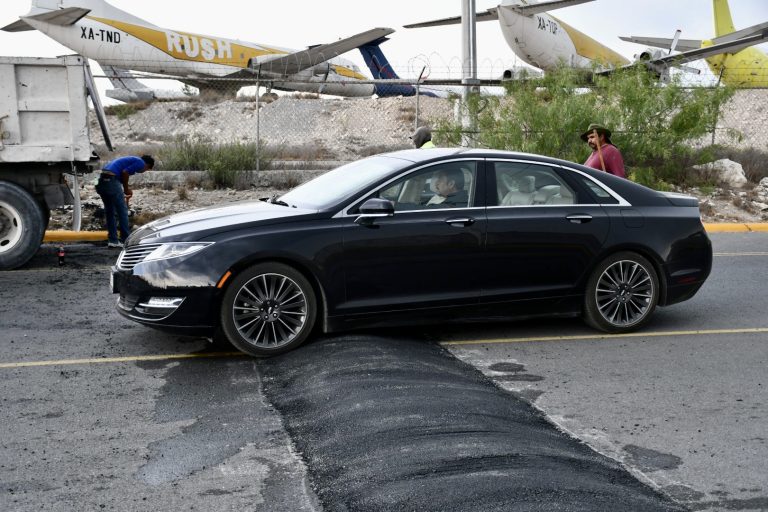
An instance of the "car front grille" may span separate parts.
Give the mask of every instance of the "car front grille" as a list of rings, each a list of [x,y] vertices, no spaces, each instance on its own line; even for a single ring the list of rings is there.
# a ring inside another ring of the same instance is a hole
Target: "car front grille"
[[[121,252],[117,262],[117,268],[121,270],[131,270],[139,263],[143,261],[146,256],[162,245],[163,244],[143,244],[130,247]]]

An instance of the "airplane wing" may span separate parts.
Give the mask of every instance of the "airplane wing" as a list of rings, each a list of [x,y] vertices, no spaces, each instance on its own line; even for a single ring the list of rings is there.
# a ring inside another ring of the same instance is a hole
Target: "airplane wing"
[[[713,44],[725,43],[751,36],[759,34],[768,29],[768,21],[712,39]],[[669,38],[634,36],[620,36],[620,39],[626,41],[653,47],[667,49],[671,46],[673,39]],[[675,49],[682,51],[695,50],[701,48],[702,40],[690,39],[679,39]]]
[[[554,0],[528,5],[515,5],[503,6],[503,8],[510,9],[524,16],[531,16],[539,13],[562,8],[594,1],[595,0]]]
[[[727,53],[732,54],[754,45],[762,43],[768,39],[768,27],[761,32],[753,35],[722,43],[712,45],[707,47],[690,50],[656,59],[650,61],[649,65],[665,65],[669,64],[673,65],[682,64],[716,55]]]
[[[729,42],[738,39],[758,34],[768,29],[768,22],[765,22],[749,27],[714,38],[712,42],[716,44],[720,43]]]
[[[418,23],[403,25],[404,28],[419,28],[439,26],[461,24],[462,16],[455,16],[436,20]],[[497,20],[498,18],[497,8],[491,8],[484,12],[476,13],[476,21],[484,21]]]
[[[512,10],[520,14],[526,16],[531,16],[534,14],[547,11],[594,1],[595,0],[553,0],[551,1],[528,5],[504,5],[499,7]],[[405,25],[404,28],[419,28],[439,26],[461,24],[462,16],[456,16],[430,21]],[[498,13],[497,8],[491,8],[484,12],[476,13],[476,21],[488,21],[498,19]]]
[[[19,20],[4,27],[1,30],[9,32],[16,32],[34,30],[25,20],[29,18],[44,21],[51,24],[64,26],[73,24],[89,13],[90,9],[75,7],[60,9],[27,16],[22,16]]]
[[[648,37],[633,36],[620,36],[619,38],[622,40],[656,48],[669,49],[673,41],[673,38]],[[686,39],[679,39],[675,48],[681,51],[693,50],[701,48],[702,40]]]
[[[393,28],[375,28],[332,43],[314,46],[302,51],[296,52],[270,60],[252,63],[253,70],[257,68],[264,72],[286,75],[291,75],[331,59],[349,51],[393,33]]]
[[[658,58],[640,61],[649,67],[663,74],[666,67],[673,66],[679,66],[693,61],[710,57],[721,54],[729,54],[736,53],[746,48],[763,42],[768,40],[768,27],[760,32],[752,35],[734,40],[705,47],[689,50],[674,54],[668,55]],[[597,74],[611,74],[616,69],[602,71]],[[629,67],[635,65],[638,61],[622,67],[623,68]]]

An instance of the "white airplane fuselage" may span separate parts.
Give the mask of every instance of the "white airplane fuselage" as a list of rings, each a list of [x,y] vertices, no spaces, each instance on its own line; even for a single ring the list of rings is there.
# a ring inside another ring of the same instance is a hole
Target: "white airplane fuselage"
[[[630,63],[628,59],[547,13],[542,13],[525,16],[503,6],[520,5],[519,0],[505,0],[498,8],[498,18],[502,33],[509,47],[526,63],[545,71],[553,69],[560,65],[584,69],[590,69],[596,64],[605,68],[620,66]]]
[[[86,7],[92,11],[72,25],[60,25],[33,18],[23,18],[29,25],[77,53],[106,66],[174,76],[181,78],[220,78],[247,69],[255,70],[260,63],[294,52],[290,49],[161,28],[102,2],[77,1],[72,3],[64,0],[59,3],[61,7]],[[371,96],[374,92],[374,85],[354,82],[367,79],[351,61],[337,57],[320,65],[289,75],[261,73],[265,77],[284,80],[273,83],[274,88],[345,96]]]

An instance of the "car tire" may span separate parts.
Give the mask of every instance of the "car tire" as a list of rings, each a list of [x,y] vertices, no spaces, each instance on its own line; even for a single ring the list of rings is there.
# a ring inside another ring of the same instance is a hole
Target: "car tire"
[[[0,269],[7,270],[17,268],[28,262],[39,249],[44,236],[45,226],[45,221],[39,205],[29,193],[21,187],[13,183],[7,182],[0,182]]]
[[[591,326],[599,330],[610,333],[621,333],[636,330],[649,320],[658,302],[660,290],[658,276],[652,264],[645,258],[634,252],[619,252],[605,259],[595,268],[587,283],[584,302],[584,320]]]
[[[311,332],[317,315],[317,304],[314,290],[304,275],[288,265],[277,263],[261,263],[250,267],[237,275],[230,284],[223,297],[221,311],[221,327],[228,340],[239,350],[253,356],[268,356],[283,353],[298,347],[307,339]]]

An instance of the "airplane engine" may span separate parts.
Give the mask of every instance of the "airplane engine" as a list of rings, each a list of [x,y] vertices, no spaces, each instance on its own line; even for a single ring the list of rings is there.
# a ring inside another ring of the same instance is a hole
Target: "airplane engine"
[[[502,74],[501,80],[517,80],[521,79],[541,77],[544,74],[540,71],[532,68],[522,67],[518,67],[514,68],[505,69]]]
[[[635,55],[635,59],[641,61],[648,61],[656,59],[661,58],[667,55],[667,53],[661,50],[652,48],[647,48],[639,54]]]
[[[315,66],[311,68],[311,74],[317,76],[324,77],[326,80],[331,70],[331,65],[328,61]]]

